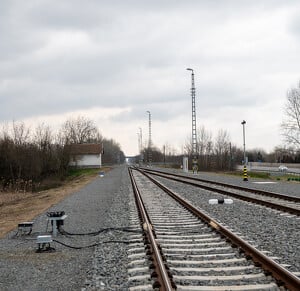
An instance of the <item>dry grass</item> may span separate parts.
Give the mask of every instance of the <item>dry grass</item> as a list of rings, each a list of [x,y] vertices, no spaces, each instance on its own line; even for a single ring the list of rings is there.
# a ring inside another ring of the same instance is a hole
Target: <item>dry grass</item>
[[[94,174],[95,175],[81,176],[71,181],[67,182],[62,186],[57,188],[34,193],[0,193],[0,238],[17,227],[18,223],[26,221],[32,221],[36,216],[45,211],[50,207],[56,204],[72,193],[80,189],[98,176]]]

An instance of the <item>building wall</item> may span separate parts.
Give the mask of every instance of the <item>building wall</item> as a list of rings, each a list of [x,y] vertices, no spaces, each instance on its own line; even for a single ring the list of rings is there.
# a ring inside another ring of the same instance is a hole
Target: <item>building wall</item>
[[[101,154],[99,155],[93,155],[89,154],[91,155],[86,155],[76,156],[76,159],[71,160],[70,164],[71,166],[88,167],[100,167],[102,166],[101,159]]]

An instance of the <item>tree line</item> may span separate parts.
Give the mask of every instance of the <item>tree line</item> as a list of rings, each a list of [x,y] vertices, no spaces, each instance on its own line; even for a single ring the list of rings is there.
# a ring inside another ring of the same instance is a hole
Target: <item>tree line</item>
[[[243,150],[232,143],[228,131],[220,129],[215,137],[213,137],[212,133],[203,126],[200,126],[197,132],[197,142],[196,153],[199,170],[208,171],[230,171],[235,169],[237,165],[243,164],[244,155]],[[178,153],[174,148],[167,144],[160,149],[154,146],[150,149],[146,147],[142,149],[141,155],[136,156],[136,163],[140,162],[142,157],[142,163],[149,163],[149,151],[151,151],[151,162],[156,163],[172,165],[175,167],[179,167],[182,163],[184,155],[189,158],[189,167],[192,167],[192,138],[188,137],[183,147],[182,153]],[[291,146],[276,146],[272,152],[268,153],[263,148],[247,149],[246,152],[246,156],[249,162],[285,163],[300,163],[300,150]]]
[[[34,129],[28,127],[22,122],[13,122],[4,126],[0,132],[0,178],[1,186],[0,190],[19,190],[30,191],[35,190],[36,185],[43,180],[53,176],[58,177],[62,179],[66,177],[69,169],[70,154],[66,145],[74,143],[101,143],[105,149],[105,153],[102,158],[102,162],[106,164],[113,164],[123,162],[125,158],[120,146],[117,142],[112,139],[107,139],[103,137],[93,121],[83,116],[69,119],[63,123],[58,132],[54,132],[48,125],[42,124],[37,125]]]
[[[197,130],[196,153],[199,169],[208,171],[215,170],[232,170],[237,162],[241,162],[243,155],[243,151],[231,144],[229,133],[225,130],[220,130],[214,140],[210,131],[206,130],[204,126],[202,126]],[[182,163],[183,156],[187,156],[189,159],[189,165],[191,168],[193,155],[192,150],[192,139],[190,136],[186,141],[183,147],[183,153],[181,154],[176,153],[176,150],[172,149],[169,145],[165,145],[161,151],[155,147],[151,148],[152,163],[164,163],[168,164],[181,165]],[[144,148],[142,154],[144,158],[144,162],[148,163],[149,148]]]

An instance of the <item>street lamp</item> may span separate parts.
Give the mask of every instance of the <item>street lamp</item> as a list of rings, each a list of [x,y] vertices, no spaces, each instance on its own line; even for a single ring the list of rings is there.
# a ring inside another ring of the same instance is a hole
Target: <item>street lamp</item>
[[[243,180],[245,181],[248,181],[247,170],[246,156],[245,143],[245,126],[246,122],[244,119],[241,123],[243,127],[243,144],[244,160],[243,176]]]
[[[195,89],[194,74],[194,70],[190,68],[187,68],[187,70],[192,72],[191,77],[191,87],[192,107],[192,160],[193,158],[192,163],[193,173],[198,171],[197,151],[197,145],[196,126],[196,116],[195,97]]]
[[[152,162],[152,153],[151,149],[152,145],[151,136],[151,112],[149,111],[147,111],[149,119],[149,123],[148,121],[149,127],[149,131],[148,146],[148,162],[150,166]]]

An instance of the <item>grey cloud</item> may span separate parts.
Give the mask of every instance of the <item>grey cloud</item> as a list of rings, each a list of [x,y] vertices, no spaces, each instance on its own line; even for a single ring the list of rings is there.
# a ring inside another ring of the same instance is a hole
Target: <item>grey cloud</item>
[[[147,110],[151,112],[152,120],[154,122],[167,122],[173,119],[179,118],[183,116],[190,116],[190,104],[189,100],[181,99],[183,100],[171,101],[166,101],[162,103],[136,104],[132,106],[131,110],[115,115],[112,119],[114,121],[120,123],[128,122],[129,120],[132,122],[141,122],[143,119],[147,124],[148,116]]]
[[[298,41],[300,44],[300,21],[299,16],[300,10],[300,6],[299,4],[298,8],[294,9],[293,13],[289,20],[289,25],[288,27],[289,31],[293,37],[295,37]]]

